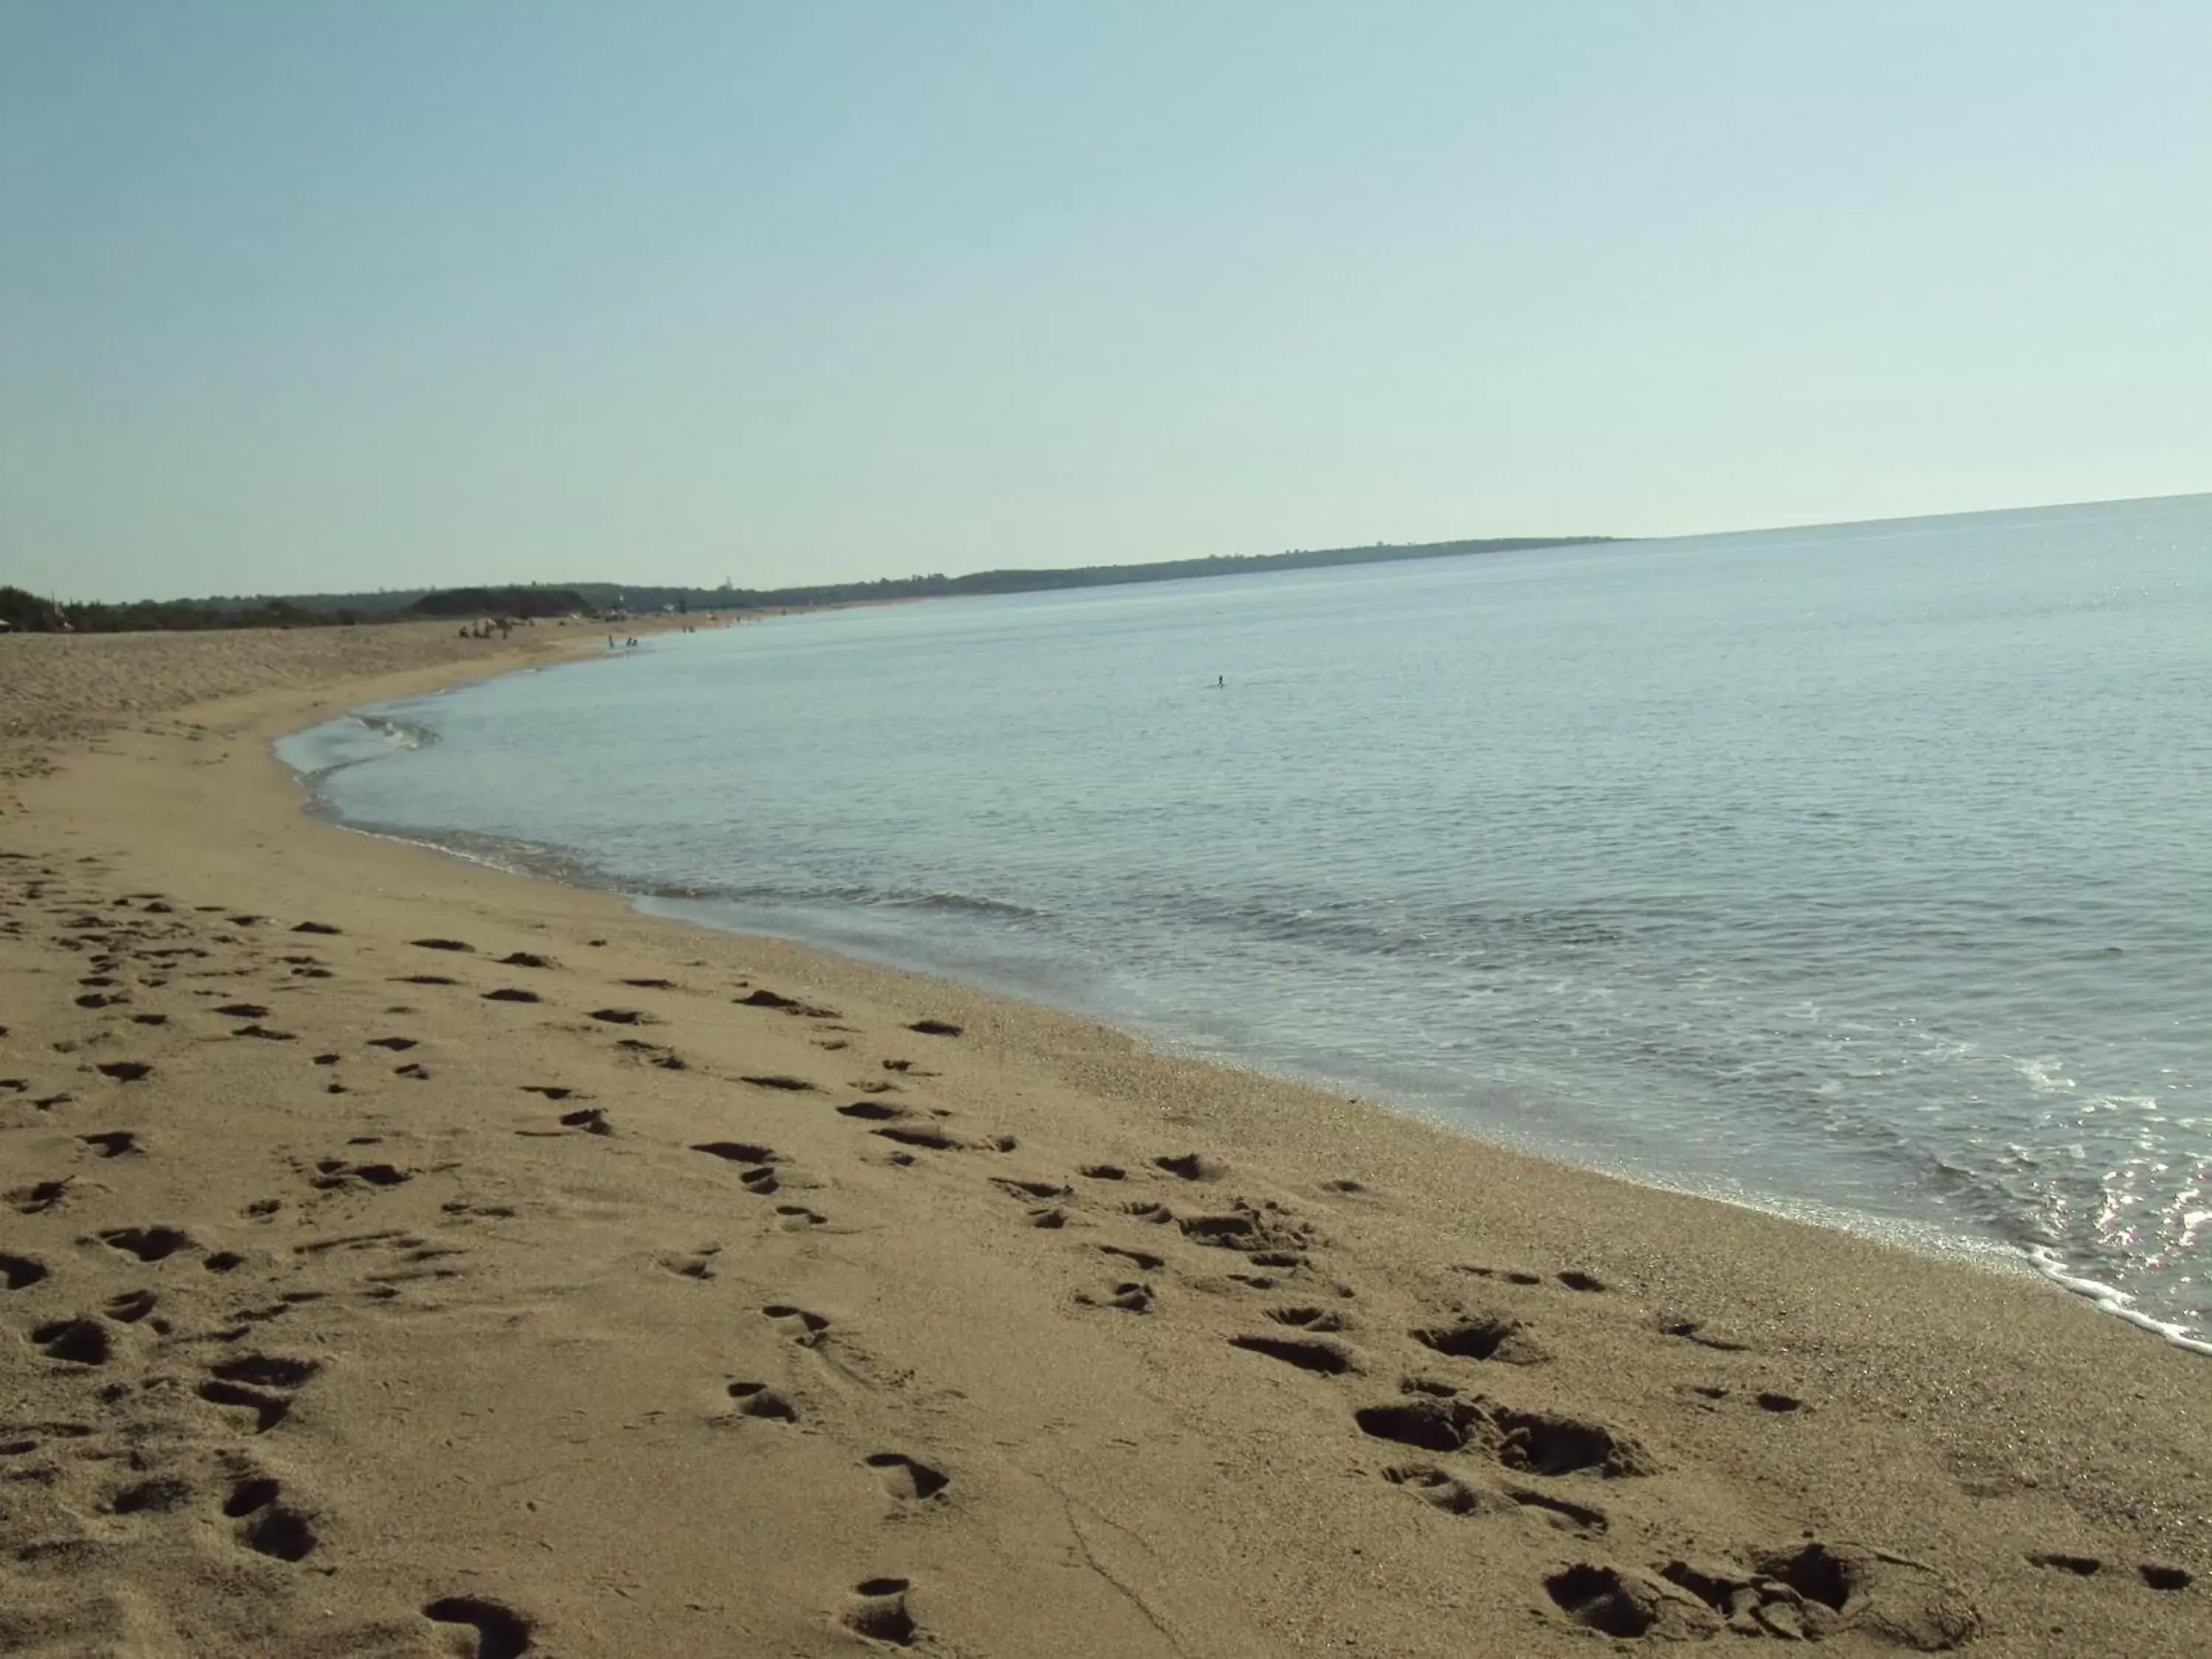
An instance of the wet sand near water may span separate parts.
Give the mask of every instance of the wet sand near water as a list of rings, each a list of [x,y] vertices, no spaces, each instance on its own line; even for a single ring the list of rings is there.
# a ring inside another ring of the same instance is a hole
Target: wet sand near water
[[[353,705],[593,647],[543,625],[505,647],[383,629],[139,640],[0,641],[10,749],[0,817],[0,1650],[32,1654],[940,1655],[1542,1655],[1808,1639],[1836,1654],[2197,1655],[2212,1650],[2212,1428],[2206,1364],[2049,1286],[1513,1155],[1340,1097],[1162,1054],[1097,1024],[801,949],[641,917],[612,896],[511,876],[310,820],[269,741]]]

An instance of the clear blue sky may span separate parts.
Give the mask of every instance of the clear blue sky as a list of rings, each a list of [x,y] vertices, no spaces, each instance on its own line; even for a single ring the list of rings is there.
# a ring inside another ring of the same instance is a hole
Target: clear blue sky
[[[2212,489],[2212,3],[1171,3],[313,0],[9,0],[0,7],[0,580],[88,598],[586,577],[757,584],[1510,533],[1658,533]]]

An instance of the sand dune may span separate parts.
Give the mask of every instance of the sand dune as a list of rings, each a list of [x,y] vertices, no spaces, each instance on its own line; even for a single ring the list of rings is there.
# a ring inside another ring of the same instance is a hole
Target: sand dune
[[[2199,1655],[2212,1651],[2206,1366],[2048,1287],[1510,1155],[1342,1098],[1164,1056],[1094,1024],[799,950],[641,918],[609,896],[512,878],[307,820],[266,741],[331,708],[522,659],[386,629],[134,642],[100,655],[0,641],[9,731],[70,738],[7,786],[0,844],[0,1650],[35,1654],[939,1655],[1528,1655],[1808,1639],[1836,1654]]]

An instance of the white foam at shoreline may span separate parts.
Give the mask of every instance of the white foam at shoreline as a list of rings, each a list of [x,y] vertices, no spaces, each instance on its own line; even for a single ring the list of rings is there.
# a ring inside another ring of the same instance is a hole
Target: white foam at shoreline
[[[2189,1335],[2187,1326],[2156,1319],[2136,1308],[2132,1296],[2114,1287],[2069,1272],[2048,1248],[2038,1246],[2027,1249],[2025,1257],[2039,1273],[2059,1287],[2087,1298],[2106,1312],[2162,1338],[2172,1346],[2196,1353],[2212,1356],[2212,1342]]]

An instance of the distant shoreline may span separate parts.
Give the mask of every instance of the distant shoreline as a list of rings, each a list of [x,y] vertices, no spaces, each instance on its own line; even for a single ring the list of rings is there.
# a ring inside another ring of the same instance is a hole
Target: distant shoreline
[[[361,625],[497,614],[499,606],[473,601],[500,597],[516,600],[514,614],[547,617],[556,612],[526,605],[531,595],[557,595],[562,615],[580,603],[592,611],[632,614],[790,611],[914,599],[1048,591],[1474,556],[1606,544],[1625,538],[1598,536],[1471,538],[1427,544],[1395,544],[1058,568],[999,568],[948,577],[942,574],[765,590],[592,582],[512,583],[448,589],[405,588],[374,592],[233,596],[58,605],[60,612],[92,618],[79,632],[193,631],[214,627]],[[471,601],[459,611],[448,606],[416,610],[425,599],[461,596]]]

